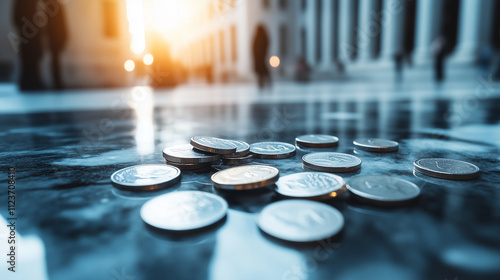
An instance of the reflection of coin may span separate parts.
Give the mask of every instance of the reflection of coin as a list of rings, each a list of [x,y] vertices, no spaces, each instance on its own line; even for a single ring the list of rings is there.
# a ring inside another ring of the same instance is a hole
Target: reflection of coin
[[[339,138],[334,136],[329,135],[317,134],[310,134],[306,135],[303,135],[296,137],[295,142],[296,140],[296,144],[306,147],[315,148],[320,148],[333,147],[338,146],[338,144]]]
[[[323,203],[304,200],[286,200],[273,203],[265,207],[258,216],[257,223],[261,230],[270,235],[280,239],[295,242],[311,242],[325,239],[339,233],[345,223],[342,214],[336,209]]]
[[[178,191],[158,196],[148,201],[142,206],[140,214],[144,222],[154,227],[165,230],[178,231],[192,230],[205,227],[215,223],[223,218],[226,214],[228,206],[226,201],[219,196],[209,193],[197,191]]]
[[[312,153],[304,155],[302,159],[303,161],[303,165],[313,170],[334,173],[350,172],[355,171],[361,168],[361,160],[357,157],[347,154],[342,153],[326,152],[321,153]]]
[[[414,170],[428,176],[444,179],[457,180],[467,180],[474,179],[479,177],[479,169],[476,165],[466,162],[452,159],[440,158],[423,158],[425,159],[420,159],[414,162]]]
[[[279,170],[274,167],[262,165],[248,165],[246,166],[242,166],[234,167],[220,171],[212,175],[211,179],[216,188],[231,190],[241,190],[262,188],[273,184],[279,179]]]
[[[217,138],[213,137],[203,136],[195,136],[190,139],[190,144],[196,148],[202,151],[218,154],[231,154],[236,152],[237,146],[233,143],[227,140]]]
[[[250,145],[247,143],[243,141],[235,140],[227,140],[236,145],[237,148],[235,152],[231,154],[221,156],[224,158],[239,158],[247,156],[250,152]]]
[[[338,196],[343,190],[345,183],[342,177],[333,174],[320,172],[302,172],[281,177],[276,183],[276,192],[284,196],[296,198],[317,199],[325,199]]]
[[[357,176],[350,180],[347,186],[348,190],[354,195],[356,196],[372,202],[377,202],[387,204],[402,202],[414,199],[420,194],[420,189],[414,183],[401,179],[388,176]]]
[[[398,151],[398,147],[399,145],[397,142],[390,140],[374,138],[359,138],[361,139],[357,139],[352,143],[356,146],[355,147],[361,150],[372,152],[393,152]]]
[[[192,146],[189,144],[182,144],[184,145],[179,145],[168,147],[163,150],[163,156],[166,160],[171,162],[186,163],[205,163],[212,162],[216,161],[220,159],[220,155],[205,153],[194,151]]]
[[[119,189],[134,191],[147,191],[160,189],[176,184],[180,179],[181,173],[179,169],[173,166],[154,164],[147,164],[143,165],[137,165],[118,170],[111,175],[111,179],[113,186]]]
[[[255,158],[266,159],[280,159],[289,158],[295,156],[296,150],[294,146],[288,143],[280,142],[260,142],[256,143],[250,145],[250,150],[254,155]]]

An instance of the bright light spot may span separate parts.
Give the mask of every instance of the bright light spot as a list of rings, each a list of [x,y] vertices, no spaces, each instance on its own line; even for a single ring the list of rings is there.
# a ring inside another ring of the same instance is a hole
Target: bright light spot
[[[152,54],[148,53],[144,55],[143,60],[144,64],[147,65],[151,65],[153,63],[154,59]]]
[[[135,111],[137,119],[136,122],[135,138],[138,152],[141,155],[153,154],[155,147],[155,139],[153,118],[154,98],[153,94],[150,88],[146,87],[136,87],[132,89],[130,98],[128,100],[128,105]]]
[[[144,51],[145,47],[145,28],[144,23],[143,4],[142,0],[126,0],[127,17],[129,24],[129,31],[131,35],[131,43],[130,47],[132,51],[136,54],[140,54]]]
[[[269,60],[270,65],[275,68],[279,66],[280,64],[280,60],[278,56],[271,56]]]
[[[127,60],[124,65],[125,70],[129,72],[131,72],[135,69],[135,65],[134,61],[130,60]]]

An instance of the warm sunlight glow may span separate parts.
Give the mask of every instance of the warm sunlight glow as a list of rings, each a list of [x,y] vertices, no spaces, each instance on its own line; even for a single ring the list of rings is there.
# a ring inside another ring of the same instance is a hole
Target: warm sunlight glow
[[[135,69],[135,65],[134,61],[130,60],[127,60],[124,65],[125,70],[129,72],[131,72]]]
[[[131,35],[131,50],[136,54],[141,54],[145,49],[145,32],[144,19],[143,4],[142,0],[126,0],[127,13],[127,17],[129,24],[129,31]]]
[[[280,65],[280,60],[278,56],[271,56],[269,60],[269,62],[271,66],[276,68],[277,67]]]
[[[147,65],[151,65],[153,63],[154,59],[152,54],[148,53],[144,55],[143,60],[144,64]]]

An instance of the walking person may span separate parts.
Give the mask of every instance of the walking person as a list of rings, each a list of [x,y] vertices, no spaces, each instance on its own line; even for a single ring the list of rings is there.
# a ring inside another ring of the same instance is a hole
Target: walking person
[[[59,90],[64,88],[61,76],[61,60],[60,58],[66,44],[68,36],[66,18],[64,7],[57,1],[52,1],[56,3],[57,7],[52,15],[48,17],[48,21],[45,29],[50,57],[51,58],[50,63],[52,79],[52,85],[54,89]]]
[[[256,30],[253,40],[252,50],[254,66],[254,70],[257,76],[259,88],[262,89],[266,86],[271,86],[271,79],[269,70],[267,67],[267,55],[269,47],[269,37],[267,32],[265,28],[261,25],[259,25]]]

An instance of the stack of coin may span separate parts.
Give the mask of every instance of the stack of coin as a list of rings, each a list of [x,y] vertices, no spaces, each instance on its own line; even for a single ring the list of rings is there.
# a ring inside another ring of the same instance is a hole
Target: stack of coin
[[[236,145],[237,148],[235,152],[231,154],[227,155],[221,155],[222,160],[223,164],[228,165],[239,165],[246,164],[252,162],[253,158],[253,156],[250,152],[250,145],[247,143],[243,141],[235,140],[227,140]]]
[[[190,144],[183,144],[165,148],[163,151],[163,156],[165,159],[167,164],[174,166],[184,171],[206,171],[211,170],[212,163],[216,162],[220,160],[220,155],[208,153],[196,150],[196,152]]]
[[[322,172],[337,173],[352,172],[361,169],[361,159],[355,156],[347,154],[342,153],[328,152],[321,152],[319,153],[311,153],[304,155],[302,159],[303,163],[303,169],[306,170],[320,171]]]
[[[335,136],[330,135],[318,134],[309,134],[307,135],[303,135],[296,137],[295,141],[297,146],[312,148],[323,148],[336,147],[338,146],[339,138]]]
[[[321,172],[302,172],[281,177],[276,183],[277,188],[274,190],[283,197],[301,199],[322,200],[330,199],[334,197],[337,197],[346,190],[346,185],[344,179],[337,175]]]
[[[250,148],[250,152],[254,155],[255,158],[264,159],[282,159],[289,158],[295,156],[296,152],[295,146],[288,143],[280,142],[260,142],[251,144]]]
[[[414,172],[417,172],[427,176],[444,179],[455,180],[470,180],[475,179],[479,177],[479,169],[476,165],[466,162],[452,159],[442,158],[423,158],[425,159],[420,159],[414,162]]]
[[[253,190],[267,187],[272,185],[279,179],[279,170],[274,167],[262,165],[249,165],[245,166],[241,166],[229,168],[218,172],[212,175],[211,179],[217,189],[233,191],[248,190]]]
[[[394,152],[398,151],[399,144],[395,141],[385,139],[371,138],[361,138],[353,141],[354,146],[358,149],[361,150],[371,152],[383,153]]]

